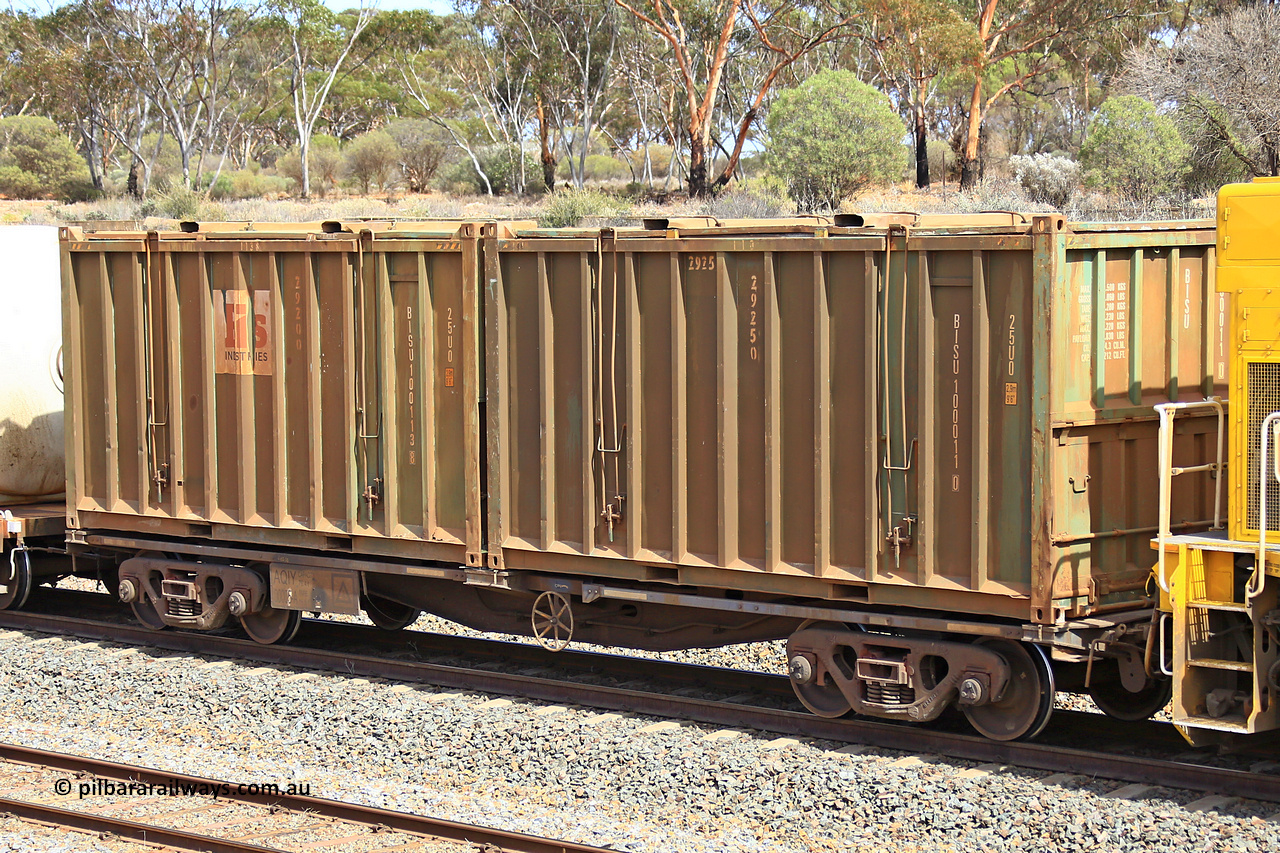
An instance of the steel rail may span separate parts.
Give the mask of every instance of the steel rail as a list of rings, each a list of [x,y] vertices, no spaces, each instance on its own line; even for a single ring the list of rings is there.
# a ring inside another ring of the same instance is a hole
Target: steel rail
[[[264,646],[251,641],[214,635],[161,631],[39,614],[0,611],[0,628],[23,629],[234,658],[378,678],[563,703],[841,742],[868,745],[913,753],[935,753],[954,758],[1220,794],[1280,803],[1280,777],[1169,759],[1102,753],[1076,748],[1030,742],[1001,742],[966,734],[860,718],[827,719],[800,712],[498,672],[285,646]],[[777,680],[781,676],[758,676]]]
[[[551,652],[533,644],[409,630],[389,632],[366,625],[304,618],[301,629],[290,645],[299,648],[319,641],[331,646],[372,646],[392,654],[408,651],[442,657],[475,657],[500,658],[504,663],[601,674],[620,679],[653,679],[655,666],[661,666],[661,680],[668,684],[722,690],[731,693],[751,692],[779,696],[794,702],[795,695],[786,676],[749,671],[576,649]],[[56,595],[45,599],[45,605],[60,605],[60,612],[75,612],[79,618],[90,618],[99,613],[107,620],[127,614],[120,603],[106,594],[57,589]],[[31,603],[24,612],[33,612]],[[64,598],[70,607],[62,607]]]
[[[86,812],[7,798],[0,798],[0,811],[21,819],[92,833],[108,834],[129,840],[183,850],[217,853],[281,853],[278,849],[213,837]]]
[[[606,853],[606,848],[546,838],[317,797],[270,792],[241,794],[235,785],[219,780],[8,744],[0,744],[0,760],[123,781],[131,781],[160,786],[185,785],[230,785],[216,796],[218,800],[304,812],[369,828],[390,829],[432,840],[466,843],[517,853]],[[92,831],[105,831],[139,840],[170,844],[184,849],[255,853],[271,849],[232,840],[225,840],[72,810],[0,797],[0,809],[19,816]],[[144,836],[130,834],[144,831]]]

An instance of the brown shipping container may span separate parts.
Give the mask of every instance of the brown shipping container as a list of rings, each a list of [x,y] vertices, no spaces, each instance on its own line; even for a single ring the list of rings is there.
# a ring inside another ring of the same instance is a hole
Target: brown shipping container
[[[190,225],[192,233],[62,233],[67,357],[69,518],[72,527],[191,536],[465,563],[481,563],[479,382],[478,225],[468,223],[329,223],[291,226]]]
[[[527,569],[624,583],[645,581],[777,596],[934,609],[1042,622],[1133,604],[1144,598],[1157,506],[1155,403],[1197,399],[1226,388],[1225,301],[1213,291],[1214,235],[1210,223],[1072,228],[1058,218],[1002,214],[945,221],[893,215],[848,228],[801,221],[771,224],[665,223],[645,231],[538,231],[528,224],[365,223],[278,227],[202,226],[189,233],[63,231],[69,522],[100,545],[184,536],[311,551],[311,565],[325,565],[322,555],[365,554],[361,569],[463,580],[465,573],[426,563],[472,567],[471,583],[521,586],[502,571]],[[1202,523],[1212,515],[1211,480],[1200,475],[1175,491],[1174,523]],[[1210,460],[1215,420],[1179,419],[1178,464]]]
[[[1145,596],[1157,515],[1155,403],[1197,399],[1226,389],[1225,298],[1213,292],[1214,234],[1210,223],[1069,227],[1061,218],[1000,215],[944,219],[897,217],[862,229],[797,224],[679,228],[642,232],[532,232],[485,240],[488,452],[488,561],[492,569],[526,569],[1003,616],[1039,622],[1132,606]],[[1212,461],[1217,421],[1191,416],[1179,422],[1178,460]],[[1210,478],[1177,490],[1174,523],[1201,524],[1214,514]]]

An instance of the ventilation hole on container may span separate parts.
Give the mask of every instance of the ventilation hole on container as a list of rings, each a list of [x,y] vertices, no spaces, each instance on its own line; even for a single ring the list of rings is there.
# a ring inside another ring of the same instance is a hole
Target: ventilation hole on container
[[[1036,615],[1035,617],[1038,622],[1043,620],[1043,610],[1038,608],[1035,610]]]
[[[619,610],[619,615],[626,618],[634,618],[638,616],[638,607],[633,604],[623,604]]]

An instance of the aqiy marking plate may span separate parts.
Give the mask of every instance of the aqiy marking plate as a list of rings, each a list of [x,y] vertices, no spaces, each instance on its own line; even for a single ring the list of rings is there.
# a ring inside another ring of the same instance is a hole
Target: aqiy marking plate
[[[279,609],[302,610],[316,612],[320,611],[350,615],[360,614],[358,573],[353,571],[287,566],[272,564],[270,569],[271,607]]]

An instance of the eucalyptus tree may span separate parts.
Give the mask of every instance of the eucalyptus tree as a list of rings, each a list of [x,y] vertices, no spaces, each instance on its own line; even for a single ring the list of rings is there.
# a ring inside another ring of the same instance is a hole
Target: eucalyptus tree
[[[1202,170],[1217,174],[1241,169],[1249,176],[1280,176],[1280,8],[1267,3],[1243,7],[1208,21],[1172,47],[1156,44],[1132,55],[1122,81],[1125,89],[1162,105],[1176,107],[1173,113],[1185,138],[1194,146]]]
[[[345,141],[383,126],[413,110],[412,102],[400,80],[400,68],[418,54],[435,49],[440,41],[443,23],[441,18],[426,10],[381,10],[376,14],[357,40],[344,70],[336,79],[319,121],[329,134]]]
[[[1155,5],[1154,0],[1079,0],[1066,7],[1057,0],[979,0],[971,9],[980,49],[969,65],[970,75],[967,91],[964,124],[959,133],[959,154],[962,189],[970,189],[976,185],[981,173],[981,141],[984,122],[989,111],[1012,93],[1022,90],[1056,69],[1062,62],[1060,50],[1081,40],[1098,38],[1124,21],[1136,19],[1149,14]]]
[[[631,133],[627,135],[640,155],[640,174],[635,178],[652,188],[654,184],[654,169],[652,145],[666,141],[673,150],[677,135],[670,132],[676,85],[675,79],[668,69],[666,45],[655,37],[648,27],[633,17],[621,28],[618,49],[619,60],[615,74],[616,84],[623,92],[621,99],[627,105],[619,124],[629,124]],[[668,162],[665,177],[670,178],[671,166]]]
[[[682,91],[685,122],[684,134],[689,146],[688,187],[691,196],[705,196],[731,181],[745,144],[772,88],[792,65],[819,47],[846,36],[858,13],[832,0],[613,0],[646,25],[669,45]],[[717,177],[710,176],[712,137],[723,105],[721,89],[727,67],[739,53],[734,43],[747,42],[766,57],[755,82],[742,90],[743,101],[725,166]]]
[[[401,82],[421,117],[441,130],[467,156],[482,186],[489,195],[493,194],[493,186],[480,160],[478,149],[486,140],[488,124],[477,120],[471,108],[471,101],[461,93],[466,84],[450,61],[450,56],[456,51],[466,24],[459,16],[453,16],[446,27],[440,47],[406,56],[398,68]]]
[[[9,50],[4,77],[10,102],[19,101],[22,105],[14,112],[21,114],[31,109],[55,119],[62,127],[73,129],[87,163],[94,188],[103,189],[110,133],[121,131],[114,124],[129,115],[128,103],[142,101],[121,78],[103,43],[91,25],[86,3],[57,9],[42,17],[27,13],[10,14],[5,20],[5,39]]]
[[[507,0],[520,22],[517,31],[545,42],[537,52],[550,64],[550,74],[544,75],[543,81],[556,80],[560,85],[557,98],[542,92],[542,105],[554,118],[575,187],[582,188],[585,180],[585,166],[593,134],[602,117],[611,85],[618,45],[620,13],[613,4],[596,0]]]
[[[256,77],[264,72],[260,62],[244,49],[249,32],[256,27],[259,6],[234,0],[117,0],[109,3],[86,0],[82,5],[102,46],[122,80],[144,95],[166,132],[178,145],[183,183],[198,188],[206,159],[213,155],[223,159],[250,105],[243,97],[245,75]]]
[[[342,14],[333,13],[318,0],[267,0],[269,26],[279,34],[284,48],[285,64],[289,71],[287,88],[301,157],[301,195],[310,198],[311,180],[309,157],[312,137],[333,88],[363,33],[375,17],[376,9],[362,0],[358,8]]]
[[[895,94],[899,103],[910,116],[915,146],[916,186],[926,188],[930,183],[928,148],[928,107],[935,94],[937,80],[966,62],[976,60],[980,50],[975,26],[963,17],[961,8],[955,0],[871,0],[863,23],[862,34],[879,77],[885,88]]]
[[[438,47],[407,58],[399,69],[400,79],[421,116],[443,131],[468,158],[484,193],[494,195],[497,182],[489,169],[510,169],[519,188],[527,188],[529,180],[525,170],[526,143],[540,114],[546,116],[542,96],[547,90],[545,79],[538,76],[544,57],[538,50],[547,43],[528,36],[529,21],[513,13],[512,7],[504,2],[460,0],[456,13],[449,18]]]

